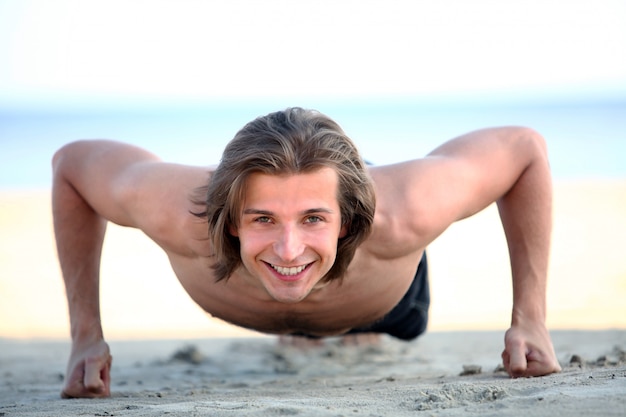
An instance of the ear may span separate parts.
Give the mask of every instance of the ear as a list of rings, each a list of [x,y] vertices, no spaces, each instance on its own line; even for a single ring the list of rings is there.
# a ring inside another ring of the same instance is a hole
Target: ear
[[[229,227],[229,233],[234,237],[239,237],[237,228],[235,226],[231,225]]]
[[[345,237],[348,233],[348,226],[347,224],[343,224],[341,227],[339,234],[339,236],[338,236],[340,239]]]

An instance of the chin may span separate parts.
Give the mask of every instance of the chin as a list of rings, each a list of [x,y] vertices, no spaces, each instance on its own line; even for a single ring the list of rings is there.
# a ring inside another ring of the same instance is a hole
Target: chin
[[[283,291],[268,291],[269,294],[275,301],[286,304],[295,304],[300,302],[306,298],[310,294],[310,290],[303,294],[299,292],[299,293],[295,294],[290,292],[286,293]]]
[[[273,297],[274,300],[282,304],[297,304],[301,302],[306,297],[296,299],[294,298],[293,298]]]
[[[288,304],[294,304],[302,301],[311,293],[311,289],[306,283],[300,282],[302,283],[281,284],[277,285],[271,285],[266,286],[266,290],[272,299],[278,302]]]

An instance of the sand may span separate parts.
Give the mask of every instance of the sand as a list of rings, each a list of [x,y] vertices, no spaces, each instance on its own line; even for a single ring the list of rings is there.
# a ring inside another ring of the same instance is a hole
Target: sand
[[[379,347],[341,347],[336,339],[327,339],[325,346],[304,352],[290,347],[279,347],[271,337],[146,341],[110,341],[114,361],[112,372],[112,398],[63,400],[59,396],[69,343],[0,339],[0,416],[252,416],[413,416],[417,415],[454,416],[496,415],[501,416],[626,416],[626,330],[602,331],[553,331],[556,351],[564,369],[562,373],[540,378],[511,379],[498,369],[503,332],[431,332],[414,342],[407,343],[385,338]],[[461,376],[465,368],[480,372]]]

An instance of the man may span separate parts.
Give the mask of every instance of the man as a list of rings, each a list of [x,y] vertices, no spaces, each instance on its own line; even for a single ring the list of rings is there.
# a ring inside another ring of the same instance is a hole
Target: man
[[[72,344],[63,397],[98,397],[110,395],[110,354],[101,329],[98,290],[100,255],[107,221],[140,229],[164,249],[181,284],[206,312],[235,324],[269,333],[314,337],[381,332],[407,340],[417,337],[426,327],[429,300],[425,248],[453,222],[475,214],[493,202],[497,202],[510,253],[514,295],[511,327],[505,334],[504,366],[512,377],[543,375],[560,371],[545,323],[545,299],[551,224],[551,183],[545,141],[534,131],[524,128],[496,128],[474,132],[447,142],[422,159],[392,165],[367,168],[353,144],[335,122],[317,112],[294,108],[261,117],[247,124],[227,146],[216,170],[165,163],[143,149],[110,141],[80,141],[65,146],[54,155],[53,215],[58,251],[69,304]]]

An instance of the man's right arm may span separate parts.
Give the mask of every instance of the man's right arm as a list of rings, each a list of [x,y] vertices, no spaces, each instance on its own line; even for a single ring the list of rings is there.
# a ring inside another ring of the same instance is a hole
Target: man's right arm
[[[100,318],[99,295],[99,274],[101,253],[107,220],[113,220],[121,224],[128,224],[132,221],[126,215],[116,196],[126,169],[136,163],[157,159],[152,155],[137,148],[109,141],[82,141],[67,145],[58,151],[53,158],[53,177],[52,206],[57,250],[66,290],[70,319],[72,346],[62,397],[96,397],[109,396],[111,358],[108,347],[104,340]]]

